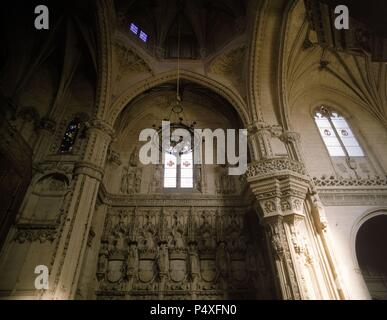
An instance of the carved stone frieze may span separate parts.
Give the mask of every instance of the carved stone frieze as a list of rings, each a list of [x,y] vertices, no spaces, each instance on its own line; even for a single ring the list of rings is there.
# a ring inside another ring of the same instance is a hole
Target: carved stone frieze
[[[267,159],[255,162],[250,165],[246,171],[246,175],[248,178],[273,174],[281,174],[281,172],[290,172],[295,173],[301,175],[305,175],[306,173],[304,166],[300,162],[292,160],[288,158],[273,158],[271,159]]]
[[[387,177],[381,177],[377,176],[373,178],[363,179],[345,179],[337,177],[332,176],[328,177],[320,177],[322,178],[313,177],[313,183],[318,187],[378,187],[382,186],[387,187]]]
[[[234,208],[201,209],[186,207],[111,207],[108,212],[102,238],[97,269],[97,276],[99,283],[97,294],[101,296],[110,295],[110,292],[123,292],[132,299],[170,297],[175,299],[177,294],[189,298],[209,295],[215,298],[225,297],[226,292],[231,292],[236,296],[242,294],[252,297],[256,296],[258,291],[263,290],[265,263],[262,256],[256,253],[261,251],[254,232],[246,231],[245,219],[246,209],[242,207]]]
[[[360,205],[383,206],[387,201],[387,182],[386,178],[376,176],[375,178],[361,179],[344,179],[331,176],[330,178],[324,177],[318,178],[314,177],[313,181],[319,194],[322,203],[327,206],[353,206]]]
[[[345,190],[335,189],[329,192],[323,191],[324,192],[319,191],[319,195],[322,203],[326,206],[362,206],[366,205],[371,206],[384,206],[387,202],[387,190],[361,190],[357,191],[353,190],[347,191]]]
[[[37,224],[16,224],[16,233],[13,241],[17,241],[18,243],[31,242],[40,241],[38,242],[43,243],[47,241],[51,242],[56,239],[57,233],[57,225],[45,224],[47,225]]]

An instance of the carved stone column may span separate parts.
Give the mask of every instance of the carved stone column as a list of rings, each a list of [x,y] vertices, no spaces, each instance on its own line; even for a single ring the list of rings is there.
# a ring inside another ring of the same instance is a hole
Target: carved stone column
[[[273,153],[270,142],[272,135],[270,131],[270,126],[269,126],[263,122],[256,122],[248,128],[249,145],[253,153],[255,159],[263,159],[272,157]]]
[[[300,261],[299,255],[302,249],[303,245],[298,236],[298,222],[304,220],[304,203],[309,184],[303,166],[298,162],[285,158],[273,158],[271,159],[262,160],[252,164],[247,171],[247,179],[258,203],[262,221],[267,233],[273,255],[282,298],[287,299],[308,299],[308,289],[304,286],[303,267]]]
[[[66,219],[62,228],[60,238],[50,268],[50,273],[49,290],[43,294],[42,299],[71,299],[75,296],[78,280],[87,243],[88,236],[98,192],[100,182],[103,176],[103,169],[109,145],[112,139],[113,130],[109,125],[98,119],[91,122],[88,132],[88,142],[82,160],[75,165],[71,199],[68,205],[66,215]]]

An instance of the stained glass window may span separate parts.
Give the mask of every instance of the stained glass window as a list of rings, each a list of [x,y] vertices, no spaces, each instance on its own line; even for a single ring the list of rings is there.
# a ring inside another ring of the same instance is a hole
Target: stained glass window
[[[168,153],[165,153],[164,174],[164,187],[167,188],[176,188],[177,184],[177,160],[176,156]]]
[[[364,156],[363,151],[344,117],[343,117],[336,112],[332,112],[328,109],[322,106],[315,114],[314,119],[326,147],[331,157],[338,157],[342,156],[353,157],[360,157]]]
[[[144,42],[148,42],[147,41],[148,36],[145,32],[141,31],[140,32],[139,38]]]
[[[130,29],[133,33],[137,35],[139,28],[133,23],[130,24]]]
[[[180,164],[176,156],[165,152],[164,173],[164,188],[193,188],[193,159],[192,152],[180,155]]]
[[[60,144],[59,152],[62,153],[70,152],[72,149],[79,131],[81,126],[81,122],[79,118],[75,118],[69,123],[66,129],[66,131],[62,139],[61,146]]]
[[[181,155],[180,174],[180,187],[183,188],[192,188],[193,186],[193,165],[192,152],[188,152],[190,153],[183,154]]]
[[[134,34],[140,39],[144,42],[147,42],[148,38],[148,34],[146,33],[142,30],[140,30],[140,27],[134,23],[132,22],[129,27],[130,31]]]

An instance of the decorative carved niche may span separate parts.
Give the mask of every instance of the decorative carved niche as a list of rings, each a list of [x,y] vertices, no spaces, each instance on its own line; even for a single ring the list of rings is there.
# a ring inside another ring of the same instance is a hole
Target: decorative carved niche
[[[69,187],[69,180],[65,175],[58,173],[52,173],[40,178],[35,185],[23,209],[23,213],[19,222],[27,222],[45,223],[57,221],[63,209],[65,197]]]
[[[42,243],[46,241],[52,241],[56,239],[57,229],[61,219],[65,202],[65,198],[69,188],[69,180],[65,175],[58,173],[53,173],[42,177],[37,181],[29,195],[26,199],[28,199],[23,208],[22,213],[16,224],[17,231],[15,237],[15,241],[22,243],[29,241],[31,242],[38,241]]]
[[[142,172],[142,168],[139,164],[138,155],[139,149],[136,145],[130,154],[127,165],[122,168],[120,190],[120,192],[124,194],[136,194],[140,193],[141,189]]]

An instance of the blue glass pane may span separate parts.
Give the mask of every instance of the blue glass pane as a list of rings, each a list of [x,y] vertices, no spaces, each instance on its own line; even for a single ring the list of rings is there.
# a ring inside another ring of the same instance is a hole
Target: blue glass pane
[[[139,29],[138,28],[134,23],[131,23],[130,25],[130,29],[133,33],[137,35]]]

